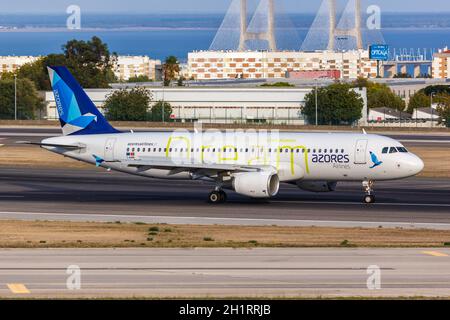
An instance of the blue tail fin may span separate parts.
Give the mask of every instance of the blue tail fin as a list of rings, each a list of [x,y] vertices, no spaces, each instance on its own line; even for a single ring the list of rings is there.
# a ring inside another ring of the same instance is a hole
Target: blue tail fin
[[[110,125],[68,70],[66,67],[53,67],[48,67],[49,75],[62,128],[64,135],[78,135],[101,134],[115,133],[119,132]]]

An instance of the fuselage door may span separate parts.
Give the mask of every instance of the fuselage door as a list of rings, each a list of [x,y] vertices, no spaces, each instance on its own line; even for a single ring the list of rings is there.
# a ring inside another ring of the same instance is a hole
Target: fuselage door
[[[108,138],[105,144],[105,161],[114,161],[114,147],[116,142],[116,138],[110,138],[109,140]]]
[[[367,150],[368,140],[358,140],[356,144],[355,151],[355,159],[354,163],[357,164],[366,164],[367,162]]]

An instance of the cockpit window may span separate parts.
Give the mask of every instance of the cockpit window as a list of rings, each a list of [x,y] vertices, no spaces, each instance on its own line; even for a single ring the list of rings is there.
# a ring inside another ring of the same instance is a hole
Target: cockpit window
[[[384,149],[383,147],[382,153],[385,154],[389,153],[389,147],[385,147]]]
[[[408,153],[408,150],[406,148],[402,147],[397,147],[397,150],[402,153]]]
[[[390,152],[392,154],[393,153],[397,153],[398,152],[396,148],[395,147],[391,147],[390,150],[389,154]]]

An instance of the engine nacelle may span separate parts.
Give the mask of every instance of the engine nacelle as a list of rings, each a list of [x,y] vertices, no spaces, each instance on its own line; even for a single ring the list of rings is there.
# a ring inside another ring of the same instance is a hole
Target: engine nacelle
[[[250,172],[248,173],[238,173],[233,176],[232,186],[234,190],[238,193],[249,197],[256,198],[268,198],[276,196],[278,194],[280,185],[280,180],[277,174],[272,172]]]
[[[337,186],[337,182],[317,181],[299,181],[298,180],[297,185],[300,189],[307,191],[320,193],[325,192],[331,192],[335,191]]]

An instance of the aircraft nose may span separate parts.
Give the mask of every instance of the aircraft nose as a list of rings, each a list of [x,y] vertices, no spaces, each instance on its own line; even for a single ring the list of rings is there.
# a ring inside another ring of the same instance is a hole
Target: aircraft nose
[[[422,172],[425,166],[425,165],[422,159],[415,155],[410,155],[410,156],[406,162],[406,166],[409,172],[408,173],[412,175],[416,175]]]
[[[415,174],[418,174],[422,172],[425,166],[423,160],[416,156],[416,159],[413,166],[413,171],[415,171]]]

